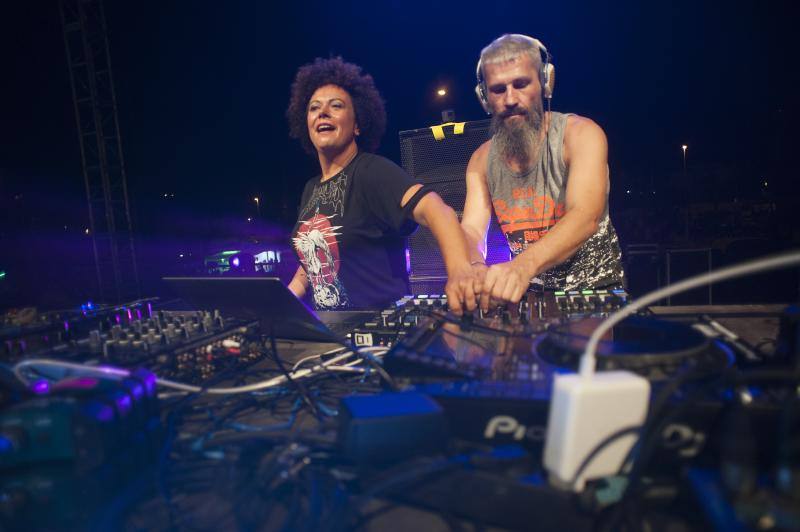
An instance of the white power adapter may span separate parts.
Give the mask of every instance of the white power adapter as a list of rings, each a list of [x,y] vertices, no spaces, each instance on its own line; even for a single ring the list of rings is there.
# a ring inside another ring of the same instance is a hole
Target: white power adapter
[[[572,374],[556,375],[545,442],[544,464],[549,473],[549,481],[553,486],[578,492],[582,491],[586,481],[616,474],[619,470],[625,457],[636,440],[636,434],[621,436],[607,443],[591,460],[576,478],[577,470],[599,444],[614,434],[626,428],[641,426],[647,415],[650,393],[650,384],[646,379],[628,371],[610,371],[586,375]]]

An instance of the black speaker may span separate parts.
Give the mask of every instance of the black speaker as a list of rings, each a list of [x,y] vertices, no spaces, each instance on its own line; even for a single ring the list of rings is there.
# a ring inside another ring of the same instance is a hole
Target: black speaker
[[[687,248],[679,247],[672,247],[665,250],[665,265],[666,283],[671,284],[692,277],[710,272],[715,268],[714,264],[719,262],[717,254],[713,248],[707,247]],[[714,292],[714,285],[707,285],[672,296],[666,300],[668,305],[678,306],[683,305],[710,305],[715,303]]]
[[[624,258],[624,267],[626,282],[626,291],[634,298],[640,297],[661,287],[664,283],[664,267],[665,263],[664,252],[658,244],[630,244],[625,247]]]
[[[466,193],[465,177],[467,165],[473,152],[490,137],[490,119],[464,123],[463,131],[456,134],[454,125],[438,126],[442,134],[437,141],[432,127],[399,132],[402,166],[412,176],[439,194],[446,203],[455,210],[460,219],[463,211]],[[429,230],[422,227],[409,238],[410,280],[413,293],[442,293],[446,278],[446,272],[437,243]],[[487,239],[487,263],[492,264],[509,260],[509,252],[506,240],[493,215]]]

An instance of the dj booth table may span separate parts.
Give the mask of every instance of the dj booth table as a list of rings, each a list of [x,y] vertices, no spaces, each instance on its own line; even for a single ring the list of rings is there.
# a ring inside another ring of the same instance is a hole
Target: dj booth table
[[[488,382],[472,379],[467,395],[454,396],[454,382],[465,382],[453,375],[413,376],[419,368],[444,367],[439,361],[414,358],[414,371],[393,373],[392,368],[407,369],[409,359],[385,354],[383,365],[394,385],[407,391],[409,409],[401,412],[379,398],[390,398],[394,392],[368,355],[354,356],[324,367],[322,362],[341,355],[341,347],[332,343],[269,339],[252,323],[225,324],[223,319],[193,340],[191,321],[166,314],[148,318],[166,338],[169,323],[186,332],[183,339],[147,359],[164,383],[179,376],[202,375],[199,392],[159,387],[158,422],[140,447],[110,446],[96,466],[81,469],[67,459],[3,465],[0,522],[11,528],[28,525],[41,530],[513,530],[590,530],[605,522],[626,482],[623,476],[597,482],[581,495],[550,488],[542,462],[542,432],[533,429],[546,423],[550,378],[545,361],[532,373],[545,376],[525,386],[495,378]],[[667,475],[660,467],[648,479],[648,493],[636,501],[635,512],[621,516],[666,529],[703,530],[717,522],[703,513],[702,494],[694,496],[688,474],[693,468],[719,468],[717,448],[683,461]],[[774,351],[783,306],[652,307],[651,314],[673,322],[702,323],[718,340],[768,356]],[[505,315],[457,321],[462,348],[447,342],[452,333],[425,334],[425,322],[416,323],[396,339],[407,353],[426,355],[450,346],[459,357],[468,343],[469,363],[482,364],[501,353],[475,357],[476,345],[495,350],[497,330],[522,330]],[[118,347],[105,349],[105,359],[127,367],[140,366],[120,347],[123,341],[110,328],[107,341]],[[526,430],[489,435],[487,419],[515,415]],[[375,322],[366,313],[323,317],[350,327],[359,321]],[[504,352],[531,347],[542,329],[536,334],[520,335]],[[143,339],[147,325],[136,327],[137,317],[124,308],[122,320]],[[254,386],[245,393],[210,393],[212,389]],[[391,434],[389,444],[368,440],[367,434]],[[441,321],[441,306],[430,304],[428,314]],[[62,342],[78,352],[78,334]],[[467,430],[465,419],[477,425],[478,431]],[[78,397],[66,387],[60,393]],[[198,369],[204,359],[211,369]],[[53,413],[50,403],[41,410]],[[383,314],[386,323],[395,315]],[[301,370],[317,368],[305,376]]]

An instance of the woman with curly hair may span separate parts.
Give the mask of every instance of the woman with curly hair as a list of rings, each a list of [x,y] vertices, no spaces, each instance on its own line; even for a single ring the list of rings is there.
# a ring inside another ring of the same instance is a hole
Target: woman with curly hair
[[[288,288],[301,299],[310,289],[315,308],[321,310],[383,308],[409,291],[405,260],[405,239],[421,224],[429,228],[438,242],[448,274],[446,291],[451,309],[459,315],[464,309],[474,310],[480,286],[475,286],[466,242],[454,211],[435,193],[422,186],[391,161],[372,153],[378,146],[387,124],[384,105],[371,76],[362,73],[361,68],[337,58],[317,60],[300,68],[291,87],[290,103],[287,112],[291,137],[298,139],[308,153],[317,157],[322,173],[308,181],[303,192],[292,240],[300,265]]]

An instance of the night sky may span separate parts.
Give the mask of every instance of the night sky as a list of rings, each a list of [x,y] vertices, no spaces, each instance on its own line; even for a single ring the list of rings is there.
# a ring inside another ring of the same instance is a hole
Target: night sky
[[[601,124],[609,138],[613,212],[636,205],[638,192],[652,187],[681,171],[681,144],[688,144],[688,166],[694,169],[712,166],[731,170],[725,194],[754,194],[768,180],[771,195],[792,193],[796,171],[789,167],[789,153],[795,149],[797,134],[788,125],[797,117],[795,36],[787,2],[510,2],[447,2],[432,0],[279,3],[248,1],[204,2],[106,1],[106,14],[121,133],[137,232],[153,234],[172,230],[163,222],[165,213],[182,213],[198,223],[223,216],[244,217],[255,213],[252,196],[263,197],[262,218],[282,222],[292,218],[303,184],[317,167],[288,136],[285,116],[289,86],[297,68],[319,56],[340,55],[371,73],[387,104],[388,126],[380,152],[399,163],[398,131],[438,124],[442,108],[454,108],[458,121],[486,118],[473,94],[475,64],[481,47],[504,32],[534,35],[547,45],[557,70],[553,109],[586,115]],[[56,0],[6,3],[0,21],[0,201],[3,238],[16,231],[86,224],[85,196],[61,23]],[[443,83],[451,90],[446,102],[436,101],[433,90]],[[3,246],[0,265],[21,251]],[[175,199],[163,200],[163,193],[175,193]]]

